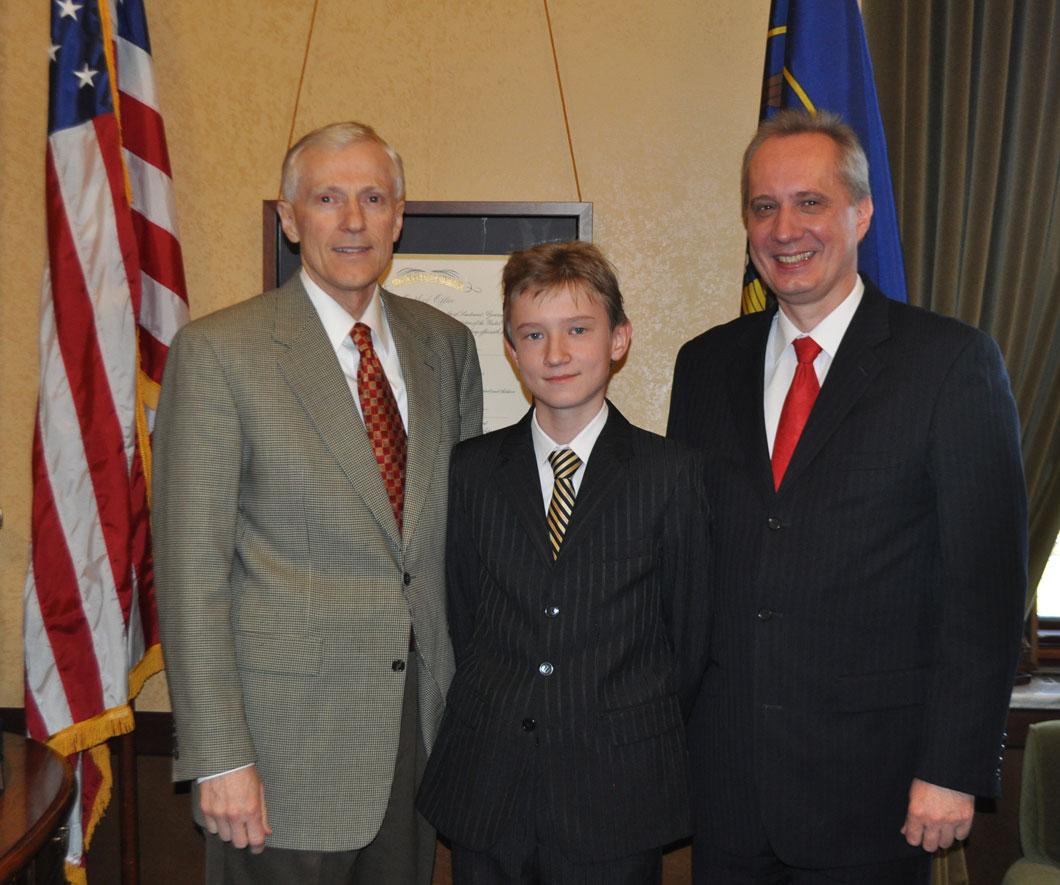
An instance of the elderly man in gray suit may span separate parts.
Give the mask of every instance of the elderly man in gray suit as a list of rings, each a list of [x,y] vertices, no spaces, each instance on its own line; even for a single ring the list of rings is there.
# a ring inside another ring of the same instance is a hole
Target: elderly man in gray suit
[[[435,832],[413,811],[415,790],[438,726],[454,663],[445,618],[443,553],[450,448],[481,430],[481,375],[470,330],[432,307],[387,293],[378,284],[402,228],[404,187],[401,157],[368,126],[345,122],[311,132],[285,157],[279,213],[286,235],[301,246],[302,271],[282,286],[187,325],[175,339],[169,357],[155,429],[154,530],[159,610],[177,738],[174,779],[196,779],[194,813],[207,832],[207,882],[296,882],[412,885],[431,881]]]

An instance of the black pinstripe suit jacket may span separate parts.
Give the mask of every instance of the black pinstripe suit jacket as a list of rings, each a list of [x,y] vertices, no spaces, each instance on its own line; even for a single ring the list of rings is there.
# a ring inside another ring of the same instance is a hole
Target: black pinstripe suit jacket
[[[423,780],[419,805],[426,817],[457,844],[484,852],[511,833],[518,815],[544,819],[562,850],[571,858],[588,860],[622,856],[670,842],[690,832],[683,711],[689,707],[704,665],[708,622],[708,522],[699,457],[672,442],[631,426],[612,405],[608,420],[591,454],[559,558],[551,560],[528,415],[519,424],[463,443],[454,450],[451,468],[447,555],[449,615],[457,667],[440,733]],[[545,661],[554,668],[549,676],[538,669]]]
[[[957,321],[888,300],[869,282],[832,365],[778,493],[773,490],[763,418],[763,356],[772,313],[749,316],[710,331],[685,345],[677,359],[668,433],[706,452],[707,487],[713,509],[717,588],[712,654],[690,731],[698,831],[732,852],[758,851],[764,837],[789,864],[813,867],[878,862],[913,851],[900,834],[913,777],[978,795],[996,794],[1006,711],[1018,647],[1026,578],[1026,507],[1017,417],[1001,355],[991,338]]]

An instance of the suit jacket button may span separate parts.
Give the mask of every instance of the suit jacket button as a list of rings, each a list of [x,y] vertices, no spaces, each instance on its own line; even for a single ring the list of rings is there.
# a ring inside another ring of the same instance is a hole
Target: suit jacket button
[[[411,575],[407,572],[403,574],[403,582],[405,586],[411,585],[412,580]]]
[[[774,614],[772,610],[767,608],[763,608],[757,612],[756,617],[759,621],[767,621],[771,620]]]
[[[522,720],[521,726],[523,731],[528,733],[534,731],[536,727],[536,722],[533,718],[527,717]]]
[[[554,667],[552,663],[545,661],[540,664],[537,671],[542,675],[547,677],[552,675],[554,671]]]
[[[399,659],[392,662],[392,670],[396,672],[404,671],[406,666],[405,661]]]
[[[547,607],[543,610],[547,618],[556,618],[560,614],[560,610],[558,606],[552,605]]]
[[[781,519],[774,517],[769,517],[767,521],[767,525],[770,530],[775,531],[779,530],[782,526]]]

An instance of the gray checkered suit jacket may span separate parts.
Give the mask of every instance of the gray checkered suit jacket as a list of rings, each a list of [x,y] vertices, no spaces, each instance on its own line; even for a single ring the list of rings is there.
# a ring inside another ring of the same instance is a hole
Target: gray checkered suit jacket
[[[445,619],[444,548],[449,452],[455,442],[481,432],[481,377],[473,338],[467,328],[432,307],[384,292],[382,297],[408,389],[409,428],[403,539],[399,536],[377,463],[330,342],[297,276],[281,287],[192,323],[180,331],[170,351],[155,429],[153,526],[159,612],[177,739],[174,779],[194,778],[254,762],[262,776],[273,834],[267,844],[288,849],[345,850],[364,846],[378,831],[390,792],[407,660],[418,666],[422,740],[431,748],[454,665]],[[416,652],[409,652],[409,627],[415,631]]]

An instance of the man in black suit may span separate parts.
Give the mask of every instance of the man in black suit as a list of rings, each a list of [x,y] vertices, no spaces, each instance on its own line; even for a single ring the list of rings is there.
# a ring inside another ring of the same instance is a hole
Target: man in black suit
[[[661,847],[690,833],[684,721],[705,662],[708,627],[708,524],[700,460],[683,447],[633,426],[604,398],[613,365],[625,356],[632,335],[613,270],[595,246],[576,242],[543,245],[511,256],[503,276],[506,347],[535,403],[523,421],[455,448],[451,465],[447,557],[449,616],[457,667],[441,729],[421,787],[419,809],[452,843],[456,885],[539,882],[543,885],[649,883],[660,880]]]
[[[873,216],[866,159],[854,133],[833,115],[787,111],[762,124],[743,159],[743,214],[753,262],[780,307],[715,328],[684,345],[677,359],[668,434],[705,451],[707,488],[713,510],[716,600],[710,659],[690,726],[696,824],[694,863],[697,883],[792,882],[927,883],[932,852],[968,835],[975,795],[997,795],[1005,717],[1019,643],[1026,578],[1026,506],[1016,413],[1000,351],[989,337],[964,324],[889,300],[857,272],[857,247]]]

